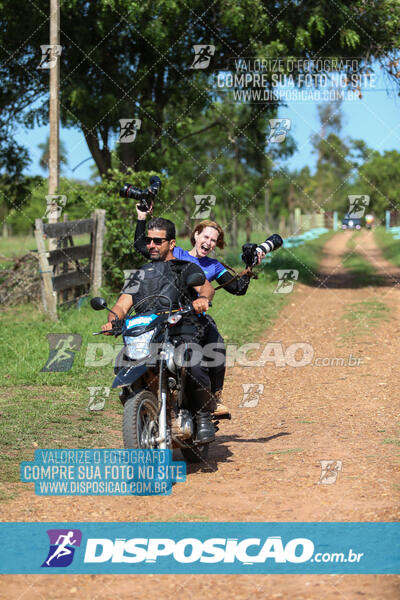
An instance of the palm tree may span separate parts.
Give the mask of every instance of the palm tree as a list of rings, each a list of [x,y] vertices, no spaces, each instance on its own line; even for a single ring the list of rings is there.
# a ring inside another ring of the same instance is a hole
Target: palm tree
[[[42,143],[38,144],[38,147],[42,152],[39,162],[40,167],[45,171],[48,171],[49,151],[49,136],[47,136],[46,141]],[[67,166],[68,164],[66,147],[63,141],[60,140],[60,146],[59,150],[60,154],[60,167],[63,165]]]

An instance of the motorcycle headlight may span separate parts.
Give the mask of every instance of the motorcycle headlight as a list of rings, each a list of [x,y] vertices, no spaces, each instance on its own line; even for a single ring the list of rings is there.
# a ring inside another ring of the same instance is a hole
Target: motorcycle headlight
[[[131,336],[124,336],[125,349],[125,353],[128,357],[132,359],[137,360],[144,358],[149,355],[150,351],[150,343],[154,333],[154,330],[152,330],[135,337]]]

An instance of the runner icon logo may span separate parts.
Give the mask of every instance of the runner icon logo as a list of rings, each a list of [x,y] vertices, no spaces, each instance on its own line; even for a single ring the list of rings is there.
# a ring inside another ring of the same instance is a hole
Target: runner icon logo
[[[278,269],[277,272],[279,280],[277,286],[274,291],[274,293],[288,293],[292,292],[295,283],[298,279],[299,274],[298,270],[290,269]]]
[[[214,55],[215,51],[215,45],[193,45],[194,53],[195,51],[195,56],[192,64],[190,68],[195,69],[205,69],[209,66],[211,59]]]
[[[129,293],[132,294],[139,292],[141,282],[144,278],[145,272],[140,269],[129,269],[124,271],[125,285],[129,285],[130,290]]]
[[[41,53],[42,51],[42,56],[39,64],[36,69],[52,69],[57,63],[58,58],[61,56],[62,50],[62,46],[60,45],[50,44],[52,45],[40,45]]]
[[[339,473],[342,469],[342,461],[338,460],[320,460],[321,468],[321,475],[318,484],[335,484]]]
[[[67,195],[46,195],[46,211],[42,218],[48,218],[48,219],[52,218],[59,219],[61,215],[63,207],[65,207],[67,200]]]
[[[243,397],[241,402],[239,406],[242,407],[252,408],[257,406],[262,395],[264,390],[264,385],[255,383],[256,384],[250,383],[252,384],[242,384],[243,390]]]
[[[270,119],[269,122],[271,129],[270,135],[269,136],[268,141],[272,143],[281,143],[286,140],[287,133],[291,127],[291,119],[283,118],[277,119]]]
[[[101,386],[97,387],[88,386],[89,396],[90,394],[87,410],[94,411],[99,411],[104,409],[106,401],[110,394],[110,387],[105,387]]]
[[[47,334],[47,337],[50,349],[49,350],[49,356],[45,365],[41,370],[41,372],[67,372],[72,368],[76,351],[80,350],[82,339],[81,335],[77,334]]]
[[[196,203],[196,207],[194,213],[192,214],[192,218],[197,219],[207,219],[210,217],[211,209],[215,205],[216,201],[216,197],[213,195],[195,195],[194,198]]]
[[[120,128],[119,143],[128,143],[133,142],[136,138],[137,132],[141,127],[141,119],[120,119]]]
[[[357,218],[361,219],[364,215],[366,209],[369,205],[370,201],[370,195],[349,195],[348,197],[349,203],[348,216],[353,219],[357,219]]]
[[[80,546],[82,538],[82,532],[79,530],[58,529],[46,530],[49,537],[50,547],[46,558],[41,567],[55,567],[55,568],[68,566],[72,563],[74,556],[75,548]]]

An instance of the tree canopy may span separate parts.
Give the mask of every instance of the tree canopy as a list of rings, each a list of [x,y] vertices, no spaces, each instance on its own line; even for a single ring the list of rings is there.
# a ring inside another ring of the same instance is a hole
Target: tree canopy
[[[278,102],[235,103],[231,94],[217,89],[213,82],[215,73],[225,71],[234,59],[252,57],[317,59],[327,57],[344,60],[357,57],[358,71],[363,72],[380,62],[388,77],[398,86],[400,70],[397,58],[400,39],[400,13],[397,0],[360,0],[350,3],[340,0],[296,0],[269,2],[265,0],[217,0],[207,5],[201,0],[161,0],[154,2],[147,0],[64,0],[61,4],[61,80],[60,87],[61,119],[64,126],[81,130],[102,179],[111,178],[113,168],[122,173],[157,172],[168,179],[168,203],[182,216],[182,231],[189,226],[194,194],[216,194],[218,202],[217,209],[226,219],[234,244],[237,236],[238,222],[250,218],[261,224],[291,211],[296,204],[304,210],[315,210],[319,205],[331,210],[342,206],[344,197],[361,179],[361,174],[373,184],[375,176],[371,170],[379,158],[373,155],[357,176],[357,170],[371,155],[362,140],[344,140],[340,127],[340,109],[336,104],[321,107],[321,131],[312,141],[318,158],[316,174],[311,175],[309,169],[291,173],[281,167],[281,160],[295,150],[293,140],[289,134],[283,144],[269,143],[270,119],[277,116]],[[0,0],[0,41],[2,86],[0,90],[0,165],[7,190],[13,190],[29,160],[29,151],[18,146],[12,138],[13,128],[21,124],[31,128],[48,122],[48,69],[38,69],[41,57],[40,46],[49,42],[49,0],[21,1]],[[118,143],[121,119],[137,119],[142,122],[133,143]],[[212,45],[215,49],[208,68],[194,69],[194,45]],[[24,199],[10,200],[22,207]],[[393,162],[389,155],[383,159]]]
[[[111,155],[119,129],[119,120],[123,118],[140,118],[143,124],[135,144],[119,144],[119,155],[122,169],[162,169],[165,146],[180,145],[185,124],[199,117],[215,99],[215,92],[210,85],[210,71],[222,68],[230,58],[251,56],[258,57],[359,57],[361,66],[378,59],[396,80],[397,68],[393,58],[399,46],[400,14],[396,0],[358,1],[351,3],[330,0],[278,1],[271,3],[264,0],[218,0],[207,6],[200,0],[163,0],[158,2],[125,0],[65,0],[61,5],[61,117],[64,125],[81,128],[100,174],[104,175],[111,166]],[[17,4],[10,0],[1,2],[0,38],[2,87],[0,91],[0,152],[10,164],[15,164],[16,157],[6,153],[10,125],[21,120],[29,127],[47,120],[48,71],[37,69],[40,59],[40,45],[48,42],[49,6],[48,0],[20,0]],[[194,44],[213,44],[216,52],[208,69],[191,69]]]

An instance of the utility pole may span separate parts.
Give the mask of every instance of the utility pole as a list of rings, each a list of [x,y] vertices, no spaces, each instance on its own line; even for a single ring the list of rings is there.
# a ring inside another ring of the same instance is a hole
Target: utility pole
[[[59,0],[50,0],[50,44],[52,47],[52,57],[56,57],[55,65],[50,68],[50,83],[49,118],[50,131],[49,140],[49,170],[48,191],[49,195],[57,194],[59,184],[59,120],[60,116],[59,97],[60,71],[60,62],[57,50],[60,43],[60,5]],[[52,208],[49,215],[49,223],[53,223],[57,222],[57,203],[52,203]],[[56,245],[55,239],[49,239],[49,250],[55,249]]]

